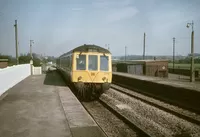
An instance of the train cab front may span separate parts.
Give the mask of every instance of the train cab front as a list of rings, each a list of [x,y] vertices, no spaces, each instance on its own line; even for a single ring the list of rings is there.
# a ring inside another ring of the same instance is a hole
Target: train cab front
[[[75,55],[75,62],[73,68],[74,68],[72,80],[80,91],[81,92],[85,92],[82,94],[90,94],[95,92],[100,94],[109,89],[112,81],[112,73],[111,56],[110,54],[96,53],[78,53],[76,54]]]

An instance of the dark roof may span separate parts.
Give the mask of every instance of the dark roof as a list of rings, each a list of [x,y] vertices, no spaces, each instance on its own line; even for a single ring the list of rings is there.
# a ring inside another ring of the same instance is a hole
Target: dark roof
[[[128,65],[137,64],[143,64],[151,62],[168,62],[168,60],[129,60],[125,61],[122,60],[118,61],[113,61],[113,64],[130,64]]]
[[[110,51],[106,49],[96,45],[88,45],[84,44],[84,45],[77,47],[74,49],[73,48],[73,52],[80,52],[78,51],[83,52],[88,52],[89,49],[91,53],[92,52],[97,52],[110,53]]]
[[[95,45],[86,44],[79,46],[68,52],[63,54],[64,55],[59,56],[61,57],[73,52],[88,52],[88,50],[91,50],[89,52],[99,52],[106,53],[110,53],[110,51],[106,49],[96,45]]]

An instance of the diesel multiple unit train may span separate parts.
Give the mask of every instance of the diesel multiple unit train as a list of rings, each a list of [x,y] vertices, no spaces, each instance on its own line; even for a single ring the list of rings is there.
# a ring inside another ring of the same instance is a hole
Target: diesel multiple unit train
[[[96,45],[85,45],[87,44],[80,46],[62,55],[57,59],[57,68],[68,81],[69,82],[75,87],[77,96],[82,99],[91,99],[91,98],[94,94],[96,97],[101,95],[104,91],[109,89],[112,81],[112,62],[111,55],[110,51],[106,49]]]

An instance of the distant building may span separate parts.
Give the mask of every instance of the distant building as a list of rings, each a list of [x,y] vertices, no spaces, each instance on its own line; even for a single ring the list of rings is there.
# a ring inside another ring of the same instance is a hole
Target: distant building
[[[49,62],[46,64],[51,65],[53,64],[53,62]]]
[[[194,57],[200,57],[200,54],[198,53],[194,53]],[[193,54],[188,54],[188,58],[189,57]]]
[[[0,59],[0,68],[6,68],[8,65],[8,59]]]

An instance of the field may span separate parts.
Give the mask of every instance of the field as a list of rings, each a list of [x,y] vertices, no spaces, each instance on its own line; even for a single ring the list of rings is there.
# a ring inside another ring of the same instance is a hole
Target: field
[[[190,64],[175,64],[175,68],[186,69],[190,69]],[[200,69],[200,62],[199,64],[195,64],[195,69]],[[168,66],[169,68],[173,68],[173,63],[169,63]]]

